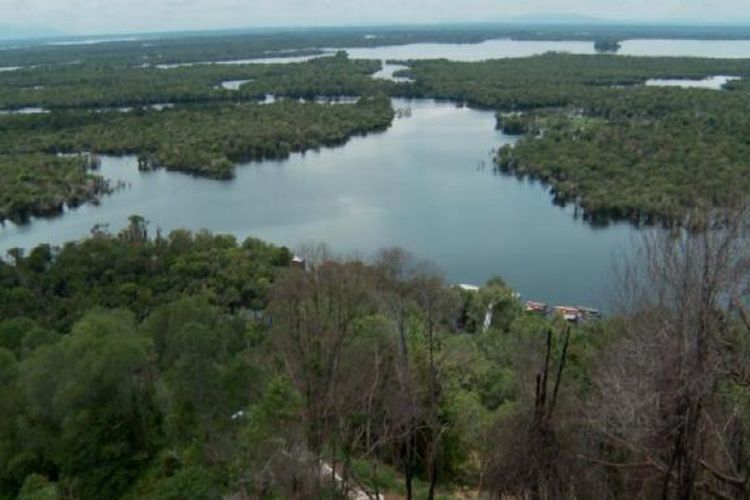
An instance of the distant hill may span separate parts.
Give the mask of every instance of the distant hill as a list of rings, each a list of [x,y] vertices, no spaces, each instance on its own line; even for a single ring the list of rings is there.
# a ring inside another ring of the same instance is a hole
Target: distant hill
[[[604,26],[621,25],[652,26],[685,26],[710,28],[711,27],[750,27],[750,19],[739,18],[728,22],[724,22],[701,19],[684,19],[680,18],[666,19],[621,19],[617,20],[577,14],[565,13],[543,13],[515,17],[498,21],[503,23],[522,24],[565,25],[600,25]]]
[[[577,14],[561,13],[546,13],[544,14],[537,14],[515,17],[508,20],[505,22],[533,24],[575,24],[579,25],[606,24],[617,24],[617,21]]]
[[[38,26],[16,26],[0,24],[0,40],[16,40],[40,38],[55,37],[65,36],[66,34],[62,31],[51,28]]]

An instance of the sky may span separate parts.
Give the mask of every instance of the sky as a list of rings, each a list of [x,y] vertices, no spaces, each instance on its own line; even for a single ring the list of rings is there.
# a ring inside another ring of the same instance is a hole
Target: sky
[[[117,33],[262,27],[271,26],[321,26],[402,23],[477,22],[501,22],[520,17],[550,14],[581,15],[617,21],[628,21],[720,23],[750,22],[750,0],[458,0],[0,0],[0,25],[22,27],[30,26],[51,28],[74,34]]]

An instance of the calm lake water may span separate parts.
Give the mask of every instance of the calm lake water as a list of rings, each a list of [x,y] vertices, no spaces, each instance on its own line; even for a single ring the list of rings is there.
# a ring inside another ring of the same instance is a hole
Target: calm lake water
[[[204,228],[242,238],[252,235],[288,247],[324,242],[337,252],[369,255],[382,247],[399,246],[438,265],[451,282],[481,284],[494,275],[502,276],[526,298],[554,303],[589,305],[607,309],[608,288],[613,282],[613,260],[624,254],[637,238],[637,231],[624,223],[597,230],[574,218],[571,210],[554,207],[547,189],[539,184],[493,174],[491,166],[491,150],[514,140],[496,131],[494,113],[459,108],[449,103],[395,100],[396,108],[412,108],[412,117],[398,119],[388,131],[354,139],[343,147],[293,156],[287,160],[240,165],[235,181],[219,182],[163,171],[140,173],[134,158],[104,158],[102,172],[108,178],[129,183],[130,187],[103,199],[101,206],[83,206],[55,219],[39,219],[26,226],[7,225],[0,229],[0,253],[14,247],[28,248],[45,241],[57,244],[85,237],[96,223],[107,223],[113,233],[123,228],[131,214],[141,214],[151,222],[151,228],[166,231],[183,227],[196,230]]]
[[[721,90],[728,82],[740,79],[739,77],[723,76],[714,76],[699,80],[669,79],[650,79],[645,82],[645,86],[677,87],[684,88],[698,88],[716,90]]]
[[[84,46],[89,45],[94,45],[119,42],[132,42],[144,40],[142,37],[107,37],[101,38],[80,39],[56,41],[46,43],[43,45],[56,46],[73,46],[80,45]]]
[[[280,55],[264,58],[241,59],[210,62],[192,62],[154,65],[160,69],[172,69],[180,67],[207,64],[234,65],[253,64],[282,64],[304,62],[320,57],[329,57],[339,50],[345,50],[352,59],[378,59],[384,61],[392,60],[399,61],[442,58],[457,61],[473,62],[494,59],[528,57],[549,52],[563,52],[575,54],[595,54],[594,43],[589,41],[541,41],[496,39],[477,43],[421,43],[390,46],[325,49],[323,55],[291,56]],[[750,58],[750,40],[646,40],[635,39],[624,41],[618,54],[636,56],[687,56],[717,58]],[[0,72],[22,69],[17,67],[0,68]],[[384,71],[396,71],[400,69],[389,65]],[[384,76],[392,79],[392,73]]]
[[[242,85],[246,83],[253,81],[251,80],[228,80],[230,81],[225,81],[220,84],[220,88],[228,90],[239,90]]]
[[[520,41],[505,39],[500,39],[471,44],[416,44],[367,48],[351,48],[345,49],[353,59],[401,60],[434,59],[442,58],[459,61],[477,61],[501,58],[526,57],[553,51],[577,54],[595,54],[593,42],[565,41]],[[720,58],[750,58],[750,40],[646,40],[635,39],[624,41],[618,54],[637,56],[678,56]]]
[[[351,58],[358,59],[405,60],[428,59],[446,59],[458,61],[478,61],[501,58],[526,57],[553,51],[581,54],[595,54],[593,42],[565,41],[519,41],[507,39],[498,39],[472,44],[450,44],[426,43],[366,48],[345,48]]]
[[[404,70],[410,70],[409,66],[401,64],[391,64],[386,61],[383,61],[381,70],[372,75],[373,78],[378,79],[390,80],[396,82],[413,82],[412,78],[405,77],[401,77],[394,75],[398,72]]]
[[[46,114],[51,112],[43,108],[35,107],[25,107],[27,108],[22,108],[14,110],[0,110],[0,115],[21,115],[42,114]]]
[[[173,69],[181,67],[186,67],[198,65],[208,65],[212,64],[225,65],[265,64],[286,64],[306,62],[321,57],[329,57],[333,55],[334,50],[325,54],[319,55],[297,56],[286,56],[259,58],[242,59],[219,61],[208,61],[166,64],[158,64],[153,67],[160,69]],[[145,68],[150,65],[144,65]]]
[[[622,47],[618,53],[622,55],[645,56],[703,57],[710,58],[750,58],[750,40],[661,40],[657,39],[647,40],[634,39],[622,42]]]
[[[573,217],[572,209],[554,207],[547,189],[542,185],[492,173],[491,150],[514,140],[496,131],[493,113],[464,109],[448,103],[396,100],[395,107],[413,109],[410,117],[397,120],[389,131],[353,139],[343,147],[296,155],[285,161],[272,161],[239,166],[235,181],[219,182],[163,171],[138,173],[136,158],[103,158],[102,175],[130,187],[103,199],[101,206],[84,206],[52,219],[36,219],[26,226],[0,225],[0,254],[14,247],[29,248],[44,242],[58,244],[86,237],[95,224],[108,224],[113,233],[124,227],[131,214],[141,214],[165,232],[178,228],[203,229],[244,237],[255,236],[288,247],[325,242],[338,252],[368,255],[383,247],[399,246],[437,264],[451,282],[480,284],[493,276],[501,276],[526,298],[556,304],[574,304],[608,309],[610,290],[617,282],[613,266],[628,255],[641,235],[627,223],[596,229]],[[347,49],[351,57],[386,60],[444,58],[465,61],[528,56],[554,51],[588,54],[595,52],[591,42],[547,42],[496,40],[475,44],[416,44],[403,46]],[[622,55],[750,58],[750,41],[630,40],[623,43]],[[718,77],[697,82],[651,81],[654,85],[688,85],[719,89],[727,77]],[[309,56],[224,62],[238,64],[253,62],[297,62]],[[401,66],[388,65],[374,77],[392,79]],[[240,88],[241,80],[223,83],[228,90]],[[34,107],[16,112],[45,112]],[[6,72],[20,68],[0,68]]]

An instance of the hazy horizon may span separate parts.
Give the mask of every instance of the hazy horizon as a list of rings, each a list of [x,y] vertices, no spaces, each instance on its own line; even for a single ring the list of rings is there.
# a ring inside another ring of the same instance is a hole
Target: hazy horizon
[[[587,19],[605,22],[651,24],[741,25],[750,23],[750,7],[745,0],[624,0],[614,5],[588,0],[570,0],[563,2],[547,0],[508,1],[488,0],[466,0],[460,4],[450,0],[382,0],[378,3],[353,0],[109,0],[0,0],[0,18],[7,32],[45,32],[75,36],[181,31],[195,31],[295,27],[334,27],[406,24],[477,23],[499,23],[530,19],[566,20]]]

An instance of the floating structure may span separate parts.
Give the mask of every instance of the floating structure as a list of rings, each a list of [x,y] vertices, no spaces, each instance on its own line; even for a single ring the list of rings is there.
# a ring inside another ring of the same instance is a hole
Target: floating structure
[[[562,316],[565,320],[573,323],[577,323],[600,318],[601,314],[599,310],[591,308],[579,306],[549,306],[543,303],[531,301],[527,301],[524,306],[526,312],[541,314],[546,316],[556,314]]]
[[[547,315],[549,309],[547,305],[539,302],[527,301],[525,304],[525,310],[528,312],[539,313]]]
[[[525,311],[529,313],[538,314],[546,317],[550,317],[558,315],[567,321],[573,323],[580,323],[601,318],[601,314],[599,310],[587,307],[579,306],[551,306],[547,304],[530,300],[524,302],[523,306]],[[482,332],[487,331],[492,323],[495,308],[499,302],[493,302],[488,305],[482,326]],[[454,286],[463,291],[471,294],[478,293],[481,289],[481,287],[474,285],[462,283]],[[512,294],[516,300],[521,300],[521,295],[516,292]]]
[[[464,291],[471,292],[475,293],[479,291],[481,287],[477,286],[468,284],[458,284],[457,287]]]
[[[578,308],[567,306],[557,306],[553,308],[555,312],[560,315],[567,321],[572,322],[578,322],[581,318],[581,314]]]
[[[291,267],[299,269],[305,271],[307,268],[307,263],[305,259],[301,257],[295,255],[292,259],[291,262]]]

